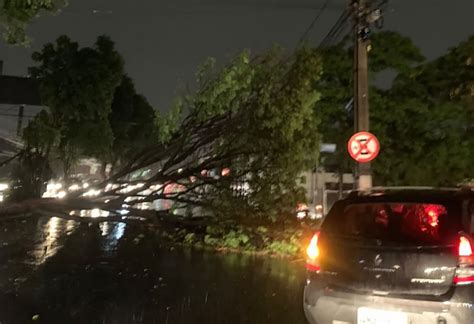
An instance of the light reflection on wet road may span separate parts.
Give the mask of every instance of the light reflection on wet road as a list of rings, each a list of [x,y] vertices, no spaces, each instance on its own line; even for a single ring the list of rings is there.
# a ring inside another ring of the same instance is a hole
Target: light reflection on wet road
[[[303,265],[283,260],[244,256],[232,254],[222,255],[199,251],[176,249],[164,245],[152,234],[141,235],[136,225],[126,225],[122,223],[106,223],[90,226],[56,218],[24,221],[11,221],[0,223],[0,323],[31,323],[33,315],[40,315],[35,323],[304,323],[302,308],[302,291],[304,280]]]

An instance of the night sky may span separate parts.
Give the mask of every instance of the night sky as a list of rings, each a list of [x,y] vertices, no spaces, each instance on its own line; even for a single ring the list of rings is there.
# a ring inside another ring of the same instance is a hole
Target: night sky
[[[286,48],[292,48],[318,11],[325,0],[120,0],[70,0],[70,6],[57,16],[44,16],[33,23],[28,31],[34,40],[30,48],[0,46],[0,58],[5,61],[4,74],[24,75],[31,64],[31,53],[41,48],[44,43],[54,41],[60,34],[66,34],[83,45],[91,45],[99,34],[110,35],[125,59],[127,72],[135,79],[137,90],[145,95],[156,109],[166,112],[178,87],[193,82],[196,68],[206,57],[213,56],[221,62],[244,48],[249,48],[255,51],[262,51],[277,43]],[[429,59],[437,56],[474,33],[474,0],[392,0],[385,18],[386,29],[396,30],[411,37]],[[332,0],[308,38],[315,45],[329,30],[341,12],[346,0]]]

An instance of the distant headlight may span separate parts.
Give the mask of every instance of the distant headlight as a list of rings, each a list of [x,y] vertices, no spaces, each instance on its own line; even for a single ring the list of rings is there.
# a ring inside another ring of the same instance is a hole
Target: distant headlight
[[[304,219],[306,216],[306,212],[302,211],[298,212],[297,213],[297,218],[300,219]]]

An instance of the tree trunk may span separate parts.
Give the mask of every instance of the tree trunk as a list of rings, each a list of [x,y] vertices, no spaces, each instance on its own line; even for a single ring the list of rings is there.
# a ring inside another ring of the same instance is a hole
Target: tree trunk
[[[107,167],[108,163],[106,162],[102,162],[100,172],[101,175],[101,179],[102,181],[106,181],[108,177],[107,174]]]
[[[120,159],[114,159],[114,160],[111,165],[110,171],[109,172],[109,176],[113,176],[115,174],[116,170],[120,168],[121,162],[120,164]]]

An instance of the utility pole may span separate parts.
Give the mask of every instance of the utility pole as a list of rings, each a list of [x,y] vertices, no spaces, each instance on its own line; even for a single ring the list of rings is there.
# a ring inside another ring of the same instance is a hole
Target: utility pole
[[[21,136],[22,130],[23,121],[24,113],[24,105],[20,105],[18,113],[17,130],[17,136]]]
[[[350,0],[350,6],[353,13],[354,25],[354,119],[355,132],[369,131],[369,90],[368,67],[368,53],[370,49],[370,42],[369,38],[370,32],[370,23],[377,23],[381,21],[381,11],[378,9],[373,9],[370,5],[367,0]],[[368,163],[357,163],[356,175],[359,189],[367,189],[372,187],[372,182],[371,165],[369,161]]]

